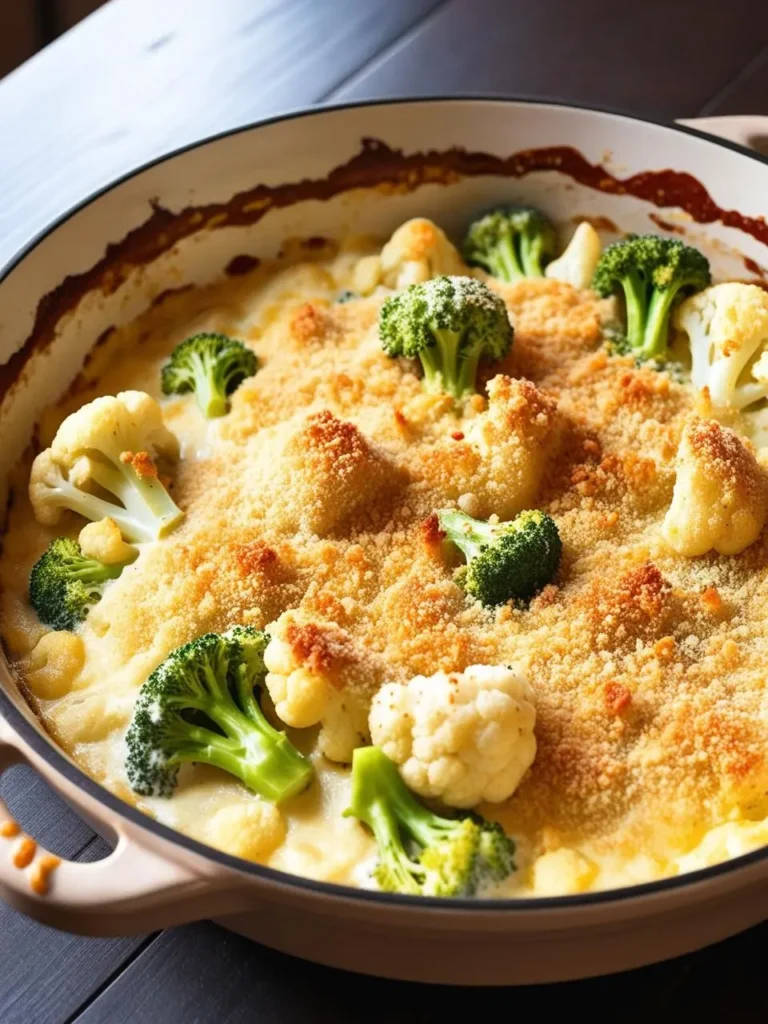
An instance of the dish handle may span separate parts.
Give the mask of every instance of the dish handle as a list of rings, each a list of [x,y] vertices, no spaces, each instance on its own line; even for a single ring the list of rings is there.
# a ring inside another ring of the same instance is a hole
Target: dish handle
[[[678,123],[734,142],[768,156],[768,116],[750,115],[736,115],[685,119],[680,119]]]
[[[206,872],[204,862],[199,870],[152,851],[141,843],[141,829],[125,821],[114,827],[114,849],[105,859],[83,864],[52,855],[21,829],[0,797],[0,897],[19,910],[43,924],[86,935],[105,936],[136,934],[242,909],[247,902],[243,882],[235,871],[218,869],[215,874]],[[45,765],[0,716],[0,775],[13,764],[25,762],[45,776]]]

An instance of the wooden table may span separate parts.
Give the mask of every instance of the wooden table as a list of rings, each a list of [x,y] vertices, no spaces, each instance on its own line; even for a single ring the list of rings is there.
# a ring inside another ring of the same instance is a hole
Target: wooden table
[[[114,0],[0,83],[0,265],[49,221],[89,191],[162,151],[209,133],[302,105],[379,96],[470,91],[554,96],[666,118],[725,113],[768,113],[768,3],[764,0],[655,0],[623,5],[611,0]],[[534,989],[472,991],[430,988],[345,975],[262,949],[207,923],[126,939],[87,939],[53,932],[0,905],[0,1024],[141,1023],[230,1024],[237,1022],[437,1022],[478,1011],[490,1016],[584,1008],[632,1022],[656,1016],[710,1019],[718,1012],[754,1014],[764,1005],[766,926],[682,960],[607,979]],[[23,825],[53,850],[72,859],[93,860],[105,855],[106,846],[29,771],[15,768],[2,779],[2,793]]]

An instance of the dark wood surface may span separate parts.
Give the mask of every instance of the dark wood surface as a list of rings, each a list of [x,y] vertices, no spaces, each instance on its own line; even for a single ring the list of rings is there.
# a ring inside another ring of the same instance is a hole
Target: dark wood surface
[[[617,5],[614,0],[114,0],[0,83],[0,264],[55,216],[89,191],[148,158],[196,137],[296,106],[377,96],[474,91],[554,96],[666,118],[733,113],[768,113],[768,3],[764,0],[649,0],[640,5]],[[306,964],[253,945],[207,922],[139,938],[104,940],[78,938],[43,928],[0,904],[0,1024],[118,1024],[139,1021],[155,1024],[392,1021],[427,1024],[479,1012],[498,1019],[503,1014],[599,1008],[625,1021],[742,1015],[752,1017],[764,1003],[763,983],[768,925],[686,958],[612,978],[536,989],[456,991],[356,977]],[[74,859],[99,859],[107,848],[38,778],[24,769],[14,769],[3,777],[0,790],[19,820],[52,850]]]

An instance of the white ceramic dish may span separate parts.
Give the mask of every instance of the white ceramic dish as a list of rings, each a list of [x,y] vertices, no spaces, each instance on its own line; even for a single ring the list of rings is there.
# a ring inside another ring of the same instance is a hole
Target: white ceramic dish
[[[622,230],[649,231],[673,223],[709,254],[717,274],[749,279],[768,263],[768,160],[691,130],[594,110],[525,101],[445,99],[379,103],[294,114],[199,143],[128,175],[68,214],[30,245],[0,276],[0,473],[3,477],[25,446],[41,410],[65,390],[91,346],[107,328],[132,318],[161,292],[246,267],[241,258],[274,254],[287,236],[339,236],[351,230],[386,234],[410,216],[430,216],[450,232],[488,201],[522,195],[560,220],[587,215],[608,217]],[[111,857],[94,864],[61,863],[45,896],[32,892],[28,871],[11,863],[18,838],[0,838],[0,892],[7,901],[47,924],[88,934],[123,934],[210,916],[265,944],[327,964],[400,978],[470,984],[509,984],[573,978],[623,969],[682,953],[731,934],[768,917],[768,849],[678,879],[597,894],[530,901],[435,901],[362,892],[281,874],[218,853],[145,818],[88,778],[48,740],[16,689],[4,661],[0,665],[0,770],[25,760],[115,847]],[[768,136],[767,118],[710,119],[702,127],[742,143]]]

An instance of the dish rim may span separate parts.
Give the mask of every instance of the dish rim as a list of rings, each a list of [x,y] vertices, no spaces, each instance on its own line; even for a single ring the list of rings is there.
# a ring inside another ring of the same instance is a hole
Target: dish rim
[[[274,884],[337,899],[412,908],[434,913],[488,911],[495,914],[568,909],[577,910],[652,896],[700,885],[759,863],[768,864],[768,845],[712,866],[649,882],[593,892],[549,897],[483,898],[439,898],[380,892],[316,880],[259,864],[224,853],[157,821],[123,800],[88,775],[57,746],[52,738],[34,728],[0,685],[0,713],[29,746],[71,784],[84,791],[112,813],[153,834],[196,855],[231,870]],[[151,168],[213,143],[269,125],[332,112],[381,106],[472,102],[557,107],[619,117],[699,138],[768,167],[768,157],[730,141],[685,125],[618,109],[549,97],[529,97],[523,94],[459,93],[433,96],[387,97],[333,104],[316,104],[290,110],[195,139],[137,165],[87,194],[30,238],[4,265],[0,266],[0,287],[25,259],[55,231],[98,199]]]

